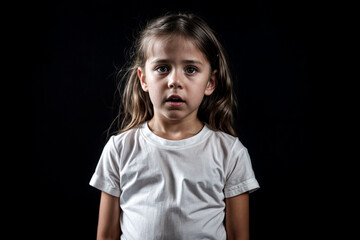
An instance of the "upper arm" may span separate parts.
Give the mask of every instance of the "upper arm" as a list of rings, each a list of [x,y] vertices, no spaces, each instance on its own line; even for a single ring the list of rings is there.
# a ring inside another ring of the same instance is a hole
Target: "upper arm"
[[[121,212],[119,198],[108,194],[102,191],[101,196],[99,214],[98,227],[97,238],[98,240],[111,239],[119,239],[121,231],[120,228],[120,214]]]
[[[225,221],[227,237],[228,240],[249,240],[249,193],[247,192],[230,198],[226,198],[225,203],[226,203],[225,214]]]

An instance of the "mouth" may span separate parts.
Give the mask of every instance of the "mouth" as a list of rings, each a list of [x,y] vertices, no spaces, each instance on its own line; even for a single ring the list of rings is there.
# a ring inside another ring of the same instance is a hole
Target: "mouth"
[[[179,96],[177,95],[172,95],[168,97],[165,101],[167,103],[172,107],[179,107],[186,102]]]
[[[179,102],[177,103],[185,102],[180,96],[176,95],[172,95],[170,96],[164,101],[169,102]]]

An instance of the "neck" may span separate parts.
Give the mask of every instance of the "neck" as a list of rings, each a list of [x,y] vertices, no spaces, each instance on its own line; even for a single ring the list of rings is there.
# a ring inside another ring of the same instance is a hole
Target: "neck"
[[[193,136],[200,132],[204,125],[199,119],[187,120],[175,120],[152,118],[148,123],[150,130],[159,136],[169,140],[179,140],[188,138]]]

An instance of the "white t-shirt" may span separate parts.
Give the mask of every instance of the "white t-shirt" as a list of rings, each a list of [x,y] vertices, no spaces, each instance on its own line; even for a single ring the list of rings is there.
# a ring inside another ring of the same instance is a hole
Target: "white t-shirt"
[[[91,178],[90,185],[114,196],[120,197],[120,205],[122,212],[120,219],[122,234],[121,239],[132,240],[181,240],[211,239],[226,240],[226,234],[223,222],[225,214],[225,205],[224,198],[232,197],[248,191],[252,192],[260,187],[255,177],[247,150],[237,138],[219,131],[210,130],[206,125],[197,135],[183,140],[168,140],[155,135],[148,127],[146,122],[139,127],[111,137],[104,148],[95,172]]]

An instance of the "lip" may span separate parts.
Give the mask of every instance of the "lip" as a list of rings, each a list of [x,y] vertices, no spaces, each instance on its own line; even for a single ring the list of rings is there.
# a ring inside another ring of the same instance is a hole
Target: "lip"
[[[177,95],[173,95],[175,94],[168,96],[165,101],[168,102],[184,102],[183,98],[181,96]]]
[[[178,107],[182,106],[185,102],[181,96],[177,95],[173,95],[175,94],[168,96],[165,101],[166,103],[167,104],[171,106],[172,107]]]
[[[170,101],[172,99],[181,99],[179,100],[184,101],[181,96],[180,96],[176,94],[172,94],[166,98],[166,101]]]

